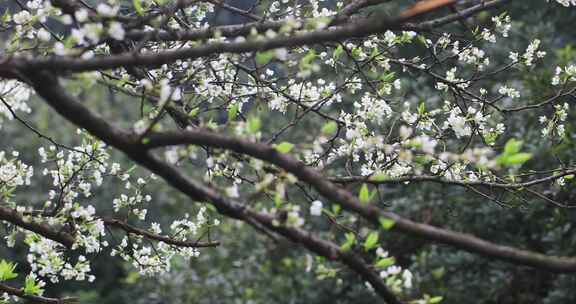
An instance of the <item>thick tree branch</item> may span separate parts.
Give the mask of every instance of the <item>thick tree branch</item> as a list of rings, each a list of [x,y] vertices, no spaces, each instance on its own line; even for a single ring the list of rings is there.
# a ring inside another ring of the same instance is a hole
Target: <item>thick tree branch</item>
[[[389,303],[395,304],[400,302],[373,270],[360,258],[350,253],[342,252],[337,245],[322,240],[300,229],[274,225],[274,218],[268,215],[255,212],[250,210],[243,205],[225,198],[216,190],[184,175],[177,169],[160,161],[138,142],[138,137],[124,132],[108,123],[87,109],[65,92],[55,77],[46,72],[34,72],[27,75],[37,93],[52,107],[66,119],[83,128],[112,146],[120,150],[133,160],[162,178],[169,184],[194,200],[210,201],[221,214],[253,224],[257,222],[275,232],[286,237],[294,242],[299,243],[311,251],[330,259],[339,260],[356,272],[365,280],[369,282],[379,295]]]
[[[0,284],[0,292],[4,292],[10,295],[16,296],[23,299],[30,301],[32,303],[60,304],[72,303],[76,303],[79,301],[75,298],[52,298],[41,296],[29,295],[25,294],[23,290],[9,286],[4,284]]]
[[[379,180],[371,179],[370,176],[345,176],[329,178],[331,182],[340,184],[357,183],[364,183],[377,185],[388,184],[402,184],[408,182],[430,182],[442,184],[462,186],[462,187],[473,186],[482,186],[491,188],[510,189],[517,189],[529,187],[545,183],[552,182],[563,177],[576,174],[576,169],[567,169],[565,170],[560,170],[554,174],[549,176],[519,183],[504,183],[481,181],[462,181],[445,179],[439,176],[429,176],[425,175],[417,176],[409,176]]]
[[[342,8],[332,20],[329,25],[331,26],[340,24],[346,22],[351,16],[355,14],[362,9],[367,7],[372,6],[378,5],[386,2],[390,2],[390,0],[354,0]]]
[[[13,74],[14,70],[49,70],[62,72],[67,71],[79,72],[122,67],[147,66],[158,66],[181,59],[191,60],[202,57],[224,53],[242,53],[268,50],[286,47],[295,47],[326,42],[338,41],[343,39],[361,37],[382,32],[391,29],[401,29],[401,25],[413,18],[428,11],[418,11],[418,13],[409,13],[396,18],[388,18],[379,15],[353,24],[349,24],[335,29],[319,30],[302,34],[286,36],[265,40],[225,43],[212,43],[192,48],[184,48],[156,53],[132,54],[122,54],[111,56],[97,57],[93,59],[85,59],[56,57],[52,58],[32,59],[15,57],[0,59],[0,76],[7,77]],[[445,1],[441,5],[445,5],[456,2],[455,0]],[[433,6],[431,10],[439,7]]]
[[[14,225],[22,228],[36,233],[48,239],[52,240],[61,244],[67,248],[72,248],[75,240],[73,236],[61,230],[54,227],[49,226],[45,224],[34,222],[32,217],[25,217],[15,210],[11,208],[5,207],[0,207],[0,220],[8,222]]]
[[[181,30],[170,31],[160,30],[131,30],[126,35],[127,39],[137,40],[146,39],[150,41],[189,41],[209,39],[214,37],[217,32],[219,36],[230,38],[249,35],[253,29],[259,33],[263,33],[269,30],[278,31],[289,23],[294,24],[294,21],[282,21],[269,21],[253,22],[241,24],[210,27],[205,29]],[[462,10],[457,13],[426,21],[417,23],[405,23],[399,26],[398,30],[428,31],[450,23],[468,18],[482,11],[494,8],[505,3],[510,0],[492,0],[490,1],[484,1],[478,4]],[[330,25],[335,26],[341,24],[359,9],[372,5],[376,5],[390,0],[360,0],[350,4],[343,9],[339,15],[335,16]],[[310,20],[301,20],[295,23],[301,26],[294,29],[299,29]]]
[[[411,221],[391,212],[387,212],[370,205],[362,205],[354,195],[329,181],[319,172],[294,159],[287,155],[277,152],[273,147],[263,144],[253,143],[243,140],[224,136],[210,132],[198,130],[189,130],[182,132],[173,132],[150,134],[147,139],[147,147],[157,147],[182,144],[201,145],[220,148],[251,156],[271,163],[293,174],[301,180],[313,186],[320,194],[334,202],[338,202],[345,209],[356,213],[378,225],[381,217],[390,219],[396,222],[394,229],[400,232],[424,238],[488,257],[556,272],[576,272],[576,258],[555,257],[511,247],[498,245],[481,239],[474,236]]]
[[[378,225],[381,216],[396,221],[395,230],[449,245],[488,257],[557,272],[576,272],[576,259],[550,256],[510,247],[494,244],[473,236],[414,222],[391,212],[387,212],[369,205],[362,205],[354,195],[328,181],[318,172],[266,145],[250,143],[242,140],[230,138],[209,132],[201,131],[188,131],[149,135],[147,147],[151,148],[169,145],[184,144],[204,145],[223,148],[267,161],[280,167],[313,186],[318,192],[332,201],[340,203],[344,208],[360,215]],[[44,73],[27,74],[31,79],[37,92],[54,108],[70,121],[88,130],[109,144],[121,150],[136,161],[161,176],[171,178],[170,183],[192,198],[201,200],[209,196],[217,209],[223,214],[234,217],[242,213],[243,206],[234,204],[228,204],[218,200],[223,198],[215,190],[181,175],[176,175],[170,167],[164,166],[143,149],[147,148],[139,143],[137,137],[113,127],[65,94],[56,79]]]
[[[485,1],[483,0],[478,4],[465,9],[461,10],[457,13],[451,14],[446,16],[416,24],[405,24],[405,29],[407,30],[424,31],[431,30],[450,23],[457,21],[464,20],[483,11],[490,9],[495,8],[511,0],[491,0]]]

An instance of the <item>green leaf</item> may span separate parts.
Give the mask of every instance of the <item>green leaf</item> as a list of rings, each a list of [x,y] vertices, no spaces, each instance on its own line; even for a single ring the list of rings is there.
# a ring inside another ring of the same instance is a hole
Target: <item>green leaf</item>
[[[318,26],[322,24],[326,25],[330,23],[331,22],[331,18],[329,17],[318,17],[314,18],[308,19],[304,25],[304,28],[307,30],[315,30],[319,29]]]
[[[393,257],[386,257],[388,258],[383,258],[377,261],[376,265],[374,265],[378,268],[382,268],[380,269],[386,268],[395,264],[395,258]]]
[[[200,108],[195,108],[193,109],[188,113],[188,117],[191,118],[193,118],[197,116],[200,110]]]
[[[438,280],[442,278],[445,274],[445,268],[443,267],[439,267],[439,268],[432,270],[431,273],[433,277],[434,278]]]
[[[11,16],[10,8],[7,8],[3,16],[2,17],[2,23],[6,24],[7,23]]]
[[[280,208],[283,202],[283,199],[281,194],[277,192],[274,197],[275,208],[276,207],[278,209]]]
[[[484,133],[484,138],[486,142],[490,145],[496,144],[495,143],[498,136],[498,133],[494,132],[489,132],[485,134]]]
[[[288,153],[293,149],[294,145],[294,144],[287,142],[283,142],[275,146],[275,148],[278,152],[283,153],[283,154]]]
[[[259,117],[253,116],[248,119],[248,132],[251,133],[255,133],[259,131],[261,127],[261,121]]]
[[[427,164],[427,163],[431,161],[430,158],[427,157],[422,155],[419,155],[414,158],[414,162],[418,164],[423,166]],[[415,145],[416,148],[421,149],[422,147],[422,145],[420,143],[419,145]]]
[[[387,74],[383,74],[380,78],[381,81],[386,82],[391,82],[393,81],[395,76],[395,72],[391,72]]]
[[[378,246],[378,242],[379,236],[378,232],[374,231],[370,233],[364,242],[364,250],[367,251],[368,251]]]
[[[371,175],[369,179],[370,181],[381,182],[385,181],[389,179],[389,176],[387,174],[383,173],[379,173],[377,174]]]
[[[144,10],[141,4],[141,0],[132,0],[133,6],[136,11],[138,15],[143,16],[144,16]]]
[[[426,110],[425,103],[423,102],[421,102],[418,107],[418,114],[421,116],[425,114]]]
[[[531,153],[518,153],[514,155],[512,155],[507,157],[506,162],[507,165],[520,165],[531,159],[532,155]]]
[[[255,59],[257,64],[261,65],[265,65],[269,63],[275,56],[275,52],[274,50],[270,50],[270,51],[261,52],[257,52],[256,54],[256,58]]]
[[[41,288],[40,284],[36,281],[34,277],[33,277],[29,275],[26,277],[24,290],[23,290],[25,295],[40,295],[43,293],[44,289]]]
[[[497,159],[497,163],[498,165],[509,166],[520,165],[531,159],[532,155],[533,154],[527,153],[517,153],[519,154],[509,155],[503,154],[498,157]]]
[[[0,281],[5,281],[13,279],[17,277],[18,276],[14,271],[16,267],[16,263],[12,263],[1,259],[0,264]]]
[[[136,284],[141,277],[141,275],[136,271],[132,271],[134,272],[129,272],[127,276],[124,278],[123,283],[131,285]]]
[[[395,224],[395,221],[390,219],[381,217],[380,219],[379,217],[379,221],[382,228],[387,231],[391,229]]]
[[[345,235],[346,239],[345,243],[340,247],[342,251],[346,251],[350,250],[355,243],[356,239],[354,234],[352,233],[346,233]]]
[[[338,126],[336,122],[332,121],[331,121],[327,123],[322,127],[322,131],[320,131],[324,134],[332,134],[337,131]]]
[[[365,204],[369,203],[372,199],[375,193],[371,193],[367,185],[365,184],[363,184],[360,190],[359,195],[359,199],[361,203],[361,204]]]
[[[428,300],[428,302],[429,304],[433,304],[440,303],[443,299],[443,297],[441,296],[435,296],[437,297],[433,297]]]
[[[333,212],[335,216],[337,216],[341,210],[341,206],[337,204],[334,204],[332,207],[332,212]]]
[[[237,104],[233,104],[228,110],[228,122],[230,122],[234,120],[237,116],[239,109],[239,104],[235,103]]]
[[[517,140],[513,138],[509,140],[508,140],[505,146],[504,150],[504,154],[511,155],[515,154],[519,152],[522,146],[523,142]]]
[[[338,60],[342,54],[343,52],[343,46],[341,45],[339,45],[335,50],[333,53],[333,57],[334,61]]]
[[[315,50],[312,49],[301,59],[300,64],[300,68],[306,68],[310,67],[310,66],[316,57],[316,53]]]
[[[360,54],[362,50],[360,48],[356,47],[354,48],[353,48],[351,52],[352,56],[352,57],[356,58],[359,57]]]
[[[521,165],[533,157],[531,153],[519,153],[523,143],[515,139],[511,139],[507,141],[507,142],[504,148],[504,152],[500,155],[498,157],[496,161],[498,165],[509,166]]]

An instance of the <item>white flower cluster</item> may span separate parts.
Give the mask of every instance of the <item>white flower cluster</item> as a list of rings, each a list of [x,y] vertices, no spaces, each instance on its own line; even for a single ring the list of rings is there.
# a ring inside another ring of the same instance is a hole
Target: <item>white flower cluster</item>
[[[101,239],[106,235],[103,220],[95,218],[95,213],[96,211],[93,206],[83,207],[76,203],[70,210],[65,209],[66,212],[69,212],[77,227],[75,242],[72,249],[83,248],[88,253],[97,253],[104,247],[108,247],[108,242]]]
[[[505,38],[509,36],[509,32],[511,28],[511,19],[509,15],[499,15],[501,16],[496,16],[492,17],[492,22],[494,22],[497,31]]]
[[[498,90],[498,93],[513,99],[515,98],[519,98],[520,96],[520,95],[519,91],[513,88],[505,86],[501,86]]]
[[[321,201],[317,200],[313,201],[310,207],[310,215],[315,216],[321,216],[322,214],[323,203]]]
[[[52,177],[52,184],[55,188],[51,193],[49,200],[46,202],[45,207],[52,206],[55,197],[55,193],[62,192],[62,195],[58,199],[63,203],[71,205],[78,197],[81,193],[86,198],[91,197],[93,189],[101,186],[103,181],[103,176],[107,171],[107,162],[110,157],[104,144],[94,139],[78,130],[78,134],[85,137],[85,145],[77,146],[70,150],[60,150],[55,146],[51,146],[47,149],[41,147],[38,151],[43,163],[54,166],[53,170],[48,167],[43,169],[42,175]]]
[[[178,239],[184,240],[188,238],[197,234],[199,229],[207,223],[206,212],[206,208],[202,207],[197,214],[195,221],[192,221],[189,214],[185,214],[184,219],[174,221],[170,226],[170,230],[172,231],[174,237]]]
[[[70,280],[75,279],[73,280],[82,281],[87,280],[92,283],[95,280],[95,276],[89,274],[91,270],[90,264],[84,256],[80,255],[78,258],[78,262],[73,266],[69,263],[66,263],[61,273],[62,277],[66,280]]]
[[[540,47],[541,41],[538,39],[534,39],[528,46],[524,54],[520,57],[519,53],[515,52],[510,52],[509,58],[514,62],[521,62],[527,66],[532,66],[536,58],[542,58],[546,55],[546,51],[539,51],[538,48]]]
[[[136,179],[136,183],[134,184],[129,180],[129,176],[124,174],[120,176],[122,180],[125,181],[124,186],[125,189],[131,191],[130,195],[123,193],[117,198],[113,199],[113,207],[115,212],[119,212],[122,210],[127,209],[129,213],[133,214],[140,220],[145,220],[147,210],[144,204],[150,202],[152,199],[151,195],[144,193],[144,187],[147,182],[145,179],[141,178]],[[154,179],[155,177],[150,178]]]
[[[576,0],[557,0],[555,1],[566,7],[572,6],[576,6]],[[550,0],[546,0],[548,1]]]
[[[413,284],[414,276],[411,271],[407,269],[403,269],[397,265],[392,265],[387,267],[379,273],[380,278],[384,280],[386,284],[391,291],[397,294],[404,294],[408,292],[413,288]],[[376,253],[379,259],[385,259],[390,258],[389,253],[380,247],[376,249]],[[367,281],[366,284],[367,287],[372,290],[373,288]]]
[[[392,113],[392,109],[385,100],[381,98],[377,98],[368,93],[363,95],[360,102],[355,102],[354,106],[356,109],[355,116],[361,117],[362,120],[367,121],[373,122],[378,125],[383,123]]]
[[[458,51],[458,56],[459,60],[468,64],[472,64],[477,66],[480,71],[484,70],[490,63],[490,59],[485,56],[485,52],[483,50],[476,47],[469,47]]]
[[[540,116],[539,121],[544,126],[541,131],[542,137],[551,137],[555,135],[562,139],[565,135],[565,122],[567,118],[568,114],[569,107],[568,103],[561,104],[563,105],[558,104],[554,106],[555,111],[551,118],[549,118],[546,116]]]
[[[42,174],[51,178],[54,189],[49,191],[48,200],[41,206],[48,212],[55,212],[52,216],[46,217],[33,215],[39,212],[31,206],[13,202],[10,194],[15,187],[31,185],[34,169],[18,159],[19,153],[13,151],[10,155],[0,150],[0,198],[28,221],[43,223],[55,229],[63,229],[75,238],[71,249],[88,254],[102,254],[103,249],[109,246],[104,222],[98,215],[95,207],[81,202],[92,198],[92,192],[103,184],[105,177],[116,178],[123,182],[123,187],[128,193],[120,195],[113,203],[116,212],[127,209],[129,213],[135,215],[134,220],[144,220],[147,210],[141,205],[151,200],[151,196],[144,193],[144,186],[155,177],[151,175],[148,179],[132,177],[127,173],[123,173],[119,164],[110,162],[107,147],[84,132],[78,131],[83,140],[82,145],[66,148],[51,146],[47,148],[41,147],[38,151],[44,169]],[[27,259],[33,274],[55,283],[64,280],[92,281],[96,278],[91,273],[90,262],[82,255],[75,262],[66,255],[66,250],[62,244],[17,226],[10,226],[14,227],[5,238],[8,246],[14,246],[20,235],[24,235],[24,241],[29,247]],[[130,247],[123,243],[111,252],[133,262],[141,272],[149,274],[169,270],[171,257],[197,257],[200,251],[192,247],[179,248],[158,241],[154,248],[144,245],[142,237],[128,232],[124,240],[130,240]],[[194,241],[201,238],[200,230],[213,225],[208,221],[206,208],[201,208],[193,222],[188,218],[174,222],[171,226],[172,233],[171,238],[182,241]],[[161,230],[159,224],[153,223],[150,228],[152,233],[160,234]],[[218,224],[215,219],[213,226]]]
[[[0,102],[0,128],[2,127],[2,123],[4,118],[10,120],[14,119],[13,112],[15,113],[19,112],[30,113],[31,111],[30,107],[27,105],[26,101],[30,98],[31,94],[31,90],[25,85],[15,80],[0,80],[0,98],[2,98]]]
[[[454,132],[458,138],[466,136],[470,136],[472,133],[472,128],[468,125],[466,117],[462,116],[461,110],[457,107],[455,107],[450,111],[450,115],[447,120],[444,124],[444,128],[451,128]]]
[[[551,81],[552,85],[557,86],[568,82],[572,82],[576,81],[576,65],[574,64],[570,64],[562,68],[562,67],[557,66],[555,70],[555,74]]]
[[[442,82],[437,82],[436,87],[436,89],[443,91],[447,91],[450,86],[446,83],[450,83],[461,89],[465,89],[470,85],[469,82],[464,80],[464,79],[456,77],[456,73],[458,69],[457,67],[452,68],[446,72],[446,76],[444,81]]]
[[[0,151],[0,198],[4,199],[10,196],[4,197],[3,194],[7,191],[18,186],[30,185],[32,176],[34,171],[32,166],[30,166],[17,159],[20,153],[14,151],[8,156],[5,151]]]
[[[130,235],[123,238],[120,244],[111,251],[112,256],[119,256],[125,260],[131,262],[134,267],[143,275],[153,275],[165,273],[171,270],[172,259],[176,257],[191,258],[198,257],[200,253],[197,248],[189,247],[180,247],[176,248],[161,241],[154,246],[146,245],[142,237],[135,235]],[[174,221],[170,226],[171,234],[171,239],[182,241],[194,241],[194,237],[201,238],[200,230],[205,228],[211,225],[208,221],[206,207],[201,207],[193,221],[188,213],[183,219]],[[152,223],[150,229],[152,233],[160,234],[162,230],[158,223]],[[219,222],[215,220],[212,224],[217,226]]]
[[[94,276],[89,274],[91,270],[88,262],[81,255],[77,263],[73,268],[66,260],[64,253],[64,249],[61,244],[55,242],[42,237],[30,232],[25,232],[26,235],[25,242],[29,247],[29,252],[27,256],[27,261],[30,265],[33,273],[48,279],[53,283],[59,282],[61,277],[66,280],[75,279],[77,280],[84,279],[94,280]]]

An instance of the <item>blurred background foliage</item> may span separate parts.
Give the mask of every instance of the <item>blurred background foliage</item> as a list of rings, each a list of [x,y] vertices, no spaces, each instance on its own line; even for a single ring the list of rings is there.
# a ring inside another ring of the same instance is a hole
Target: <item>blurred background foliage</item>
[[[177,260],[171,272],[160,277],[142,277],[129,265],[105,255],[93,257],[93,270],[98,279],[92,284],[67,282],[49,288],[49,294],[76,296],[85,304],[242,303],[374,303],[379,301],[356,276],[340,268],[335,278],[318,279],[314,270],[315,258],[285,240],[273,240],[238,222],[224,220],[214,236],[223,244],[217,248],[203,249],[199,258],[191,261]],[[382,186],[383,205],[410,218],[470,233],[494,242],[557,255],[576,256],[575,212],[569,209],[558,209],[539,201],[519,202],[515,208],[504,208],[469,193],[463,188],[429,184]],[[536,303],[559,304],[576,302],[576,277],[572,275],[559,275],[491,260],[421,240],[392,233],[382,239],[383,246],[396,256],[400,264],[416,273],[415,294],[428,294],[444,296],[444,303]],[[540,38],[544,49],[549,53],[538,72],[512,71],[512,75],[523,88],[523,97],[537,99],[550,95],[550,81],[554,66],[576,61],[576,33],[574,29],[575,9],[554,9],[543,0],[533,1],[512,1],[507,10],[515,22],[507,44],[495,44],[490,52],[500,54],[492,64],[505,63],[510,48],[523,49],[533,38]],[[505,117],[509,130],[523,130],[523,134],[506,134],[506,137],[521,137],[530,150],[539,152],[527,165],[535,170],[554,167],[553,159],[560,159],[565,163],[574,163],[576,134],[573,109],[567,124],[567,135],[561,144],[542,140],[537,115],[512,115]],[[121,97],[98,85],[88,92],[78,92],[89,106],[117,123],[134,120],[139,101]],[[175,218],[195,208],[173,190],[158,181],[147,185],[147,191],[154,194],[154,202],[149,213],[151,219],[167,225]],[[44,133],[64,144],[77,145],[76,128],[58,117],[39,100],[29,102],[34,112],[24,117]],[[3,125],[0,143],[1,150],[19,150],[27,163],[38,163],[37,148],[47,143],[15,122]],[[429,108],[440,105],[429,79],[402,76],[408,99],[424,100]],[[92,202],[100,210],[109,210],[120,185],[111,183],[94,194]],[[33,191],[18,193],[23,201],[40,202],[46,199],[47,185],[43,185],[38,171]],[[225,11],[217,11],[213,17],[216,24],[243,23],[243,18]],[[576,190],[572,181],[570,186],[554,193],[546,193],[564,202],[575,202]],[[7,250],[2,246],[0,255],[25,265],[23,250]],[[486,12],[468,21],[471,26],[487,23],[494,12]],[[507,81],[498,77],[512,76],[508,73],[485,80],[488,86]],[[410,55],[423,51],[412,45],[402,49]],[[118,152],[113,157],[122,162],[124,167],[132,166]],[[243,7],[250,7],[252,1],[228,1]],[[464,34],[460,26],[452,25],[446,28],[455,33]],[[262,118],[273,129],[274,116]],[[384,6],[393,12],[398,10],[393,2]],[[292,132],[288,135],[293,138],[311,136]],[[411,1],[396,1],[402,5]]]

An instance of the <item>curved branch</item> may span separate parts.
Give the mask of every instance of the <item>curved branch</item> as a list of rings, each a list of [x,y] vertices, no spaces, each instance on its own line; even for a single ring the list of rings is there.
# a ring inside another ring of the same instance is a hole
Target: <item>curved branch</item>
[[[65,118],[76,125],[81,127],[107,143],[123,152],[134,161],[162,178],[169,184],[194,200],[210,201],[221,214],[244,221],[252,225],[258,223],[279,234],[284,236],[293,241],[301,244],[309,250],[332,260],[339,260],[357,273],[365,280],[369,282],[375,290],[387,303],[400,304],[400,302],[373,270],[360,258],[351,253],[342,252],[338,246],[313,236],[308,232],[300,229],[274,225],[274,218],[269,215],[258,213],[250,210],[243,205],[225,198],[216,190],[184,175],[174,167],[160,161],[138,142],[138,137],[127,133],[109,124],[74,99],[60,86],[56,77],[46,72],[36,72],[27,75],[36,91],[49,105]]]
[[[185,48],[157,53],[131,54],[124,54],[86,59],[56,57],[45,59],[31,59],[16,57],[0,60],[0,76],[13,75],[13,70],[31,70],[72,71],[76,72],[123,67],[146,66],[158,66],[182,59],[191,60],[202,57],[224,53],[242,53],[268,50],[286,47],[291,47],[335,41],[350,38],[361,37],[382,32],[391,29],[402,29],[401,25],[415,17],[441,7],[441,6],[433,6],[428,10],[420,10],[416,13],[407,13],[396,18],[388,18],[380,15],[372,17],[354,24],[349,24],[335,29],[319,30],[297,35],[293,35],[264,40],[227,43],[214,43],[192,48]],[[456,2],[456,0],[442,1],[442,6]]]
[[[75,298],[51,298],[42,296],[30,295],[25,294],[23,290],[0,283],[0,292],[4,292],[11,295],[30,301],[33,303],[59,304],[72,303],[76,303],[79,301]]]
[[[155,234],[145,230],[135,227],[117,219],[102,219],[106,226],[108,226],[121,229],[130,234],[134,234],[142,236],[149,239],[158,241],[163,242],[167,244],[179,247],[203,248],[210,247],[216,247],[220,245],[220,242],[209,242],[189,241],[185,241],[177,240],[168,236],[161,235]]]
[[[362,9],[367,7],[381,4],[385,2],[390,2],[390,0],[354,0],[356,1],[351,1],[348,5],[344,6],[333,18],[329,25],[337,25],[346,22],[351,16],[355,14]]]
[[[396,178],[389,178],[382,180],[375,180],[370,178],[370,176],[343,176],[328,178],[331,182],[339,184],[358,183],[364,183],[376,185],[387,184],[399,184],[409,182],[431,182],[435,183],[460,186],[464,187],[471,186],[481,186],[493,188],[510,189],[517,189],[529,187],[548,182],[552,182],[560,178],[570,175],[576,174],[576,169],[571,169],[569,170],[562,170],[555,174],[549,176],[520,183],[502,183],[482,181],[461,181],[445,179],[439,176],[430,175],[408,176],[404,176]]]
[[[417,31],[422,31],[429,30],[451,23],[456,21],[463,20],[485,10],[494,8],[505,3],[510,0],[492,0],[488,1],[482,1],[476,5],[460,11],[456,13],[432,20],[423,22],[418,24],[406,24],[405,28]]]
[[[14,209],[0,206],[0,220],[8,222],[14,225],[22,228],[36,233],[48,239],[52,240],[61,244],[69,249],[74,245],[75,239],[73,236],[65,232],[45,224],[35,222],[30,219],[25,217],[15,210]]]
[[[492,243],[474,236],[415,222],[391,212],[384,211],[369,205],[362,205],[357,198],[350,193],[326,179],[320,172],[308,167],[303,163],[285,154],[280,153],[270,146],[228,137],[210,132],[198,130],[188,130],[181,132],[171,132],[150,134],[147,138],[147,147],[151,148],[164,146],[185,144],[210,146],[224,149],[251,156],[271,163],[291,173],[303,181],[311,185],[321,194],[332,201],[337,202],[345,209],[356,213],[378,225],[381,217],[387,218],[396,222],[394,229],[400,232],[428,239],[481,255],[517,264],[530,266],[556,272],[576,272],[576,258],[556,257]]]

